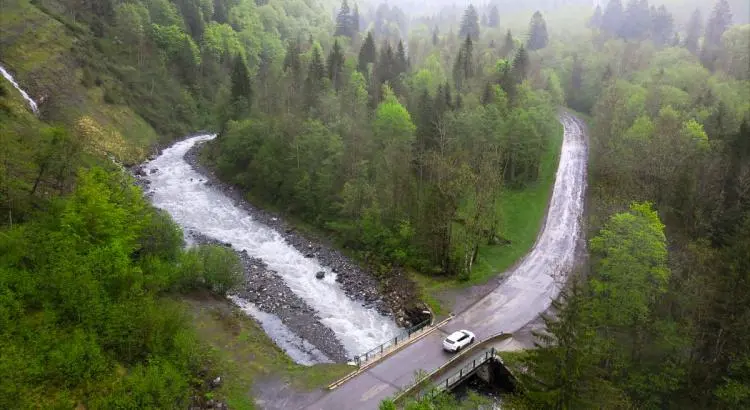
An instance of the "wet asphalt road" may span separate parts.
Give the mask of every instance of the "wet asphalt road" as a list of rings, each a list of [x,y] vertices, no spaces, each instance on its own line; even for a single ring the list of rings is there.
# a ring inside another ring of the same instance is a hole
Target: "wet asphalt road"
[[[430,372],[447,362],[453,355],[443,351],[441,346],[442,338],[454,331],[464,328],[473,331],[479,341],[500,333],[512,333],[520,329],[546,311],[559,293],[574,265],[582,229],[587,168],[587,151],[585,129],[581,120],[566,112],[559,117],[564,127],[564,139],[556,179],[544,228],[531,252],[507,275],[507,279],[493,291],[440,328],[411,345],[387,358],[324,396],[306,408],[312,410],[377,409],[380,401],[396,394],[400,388],[412,384],[419,369]]]

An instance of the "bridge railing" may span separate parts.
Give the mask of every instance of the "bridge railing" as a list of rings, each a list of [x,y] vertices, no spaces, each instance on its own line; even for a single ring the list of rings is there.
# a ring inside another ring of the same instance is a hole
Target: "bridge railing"
[[[375,347],[364,353],[354,357],[353,361],[357,367],[361,367],[365,364],[378,358],[389,352],[392,349],[404,343],[417,336],[427,329],[430,324],[432,319],[428,319],[412,327],[407,329],[398,335]]]
[[[493,347],[476,355],[466,364],[450,375],[443,381],[434,384],[428,388],[420,391],[414,396],[418,399],[426,397],[433,397],[445,391],[450,390],[456,385],[473,374],[481,366],[494,358],[496,351],[494,347]]]
[[[475,360],[490,351],[497,352],[497,349],[492,345],[503,340],[511,338],[512,334],[500,332],[469,347],[430,373],[417,378],[415,382],[403,387],[393,398],[394,402],[399,402],[408,397],[412,397],[416,394],[425,394],[424,391],[430,391],[433,386],[437,388],[443,387],[440,391],[444,390],[446,380],[437,383],[434,381],[442,379],[445,374],[450,373],[454,379],[449,378],[447,387],[452,387],[455,383],[455,376],[452,370],[461,364],[457,373],[459,378],[467,376],[466,370],[463,368],[473,366],[478,367],[480,364],[478,360],[474,365]]]

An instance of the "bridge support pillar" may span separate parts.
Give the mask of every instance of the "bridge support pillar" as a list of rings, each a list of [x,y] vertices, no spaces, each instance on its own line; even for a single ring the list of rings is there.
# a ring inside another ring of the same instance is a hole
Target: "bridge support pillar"
[[[476,373],[477,377],[484,381],[484,382],[492,386],[494,377],[493,376],[492,365],[491,361],[482,365],[477,369]]]

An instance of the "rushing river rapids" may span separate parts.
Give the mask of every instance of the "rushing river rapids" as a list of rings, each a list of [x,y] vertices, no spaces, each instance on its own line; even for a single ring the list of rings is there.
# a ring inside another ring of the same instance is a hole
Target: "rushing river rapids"
[[[260,259],[281,277],[290,289],[316,311],[321,323],[331,329],[351,357],[381,343],[400,331],[393,319],[348,297],[335,280],[336,274],[324,267],[315,258],[308,258],[286,242],[280,233],[258,222],[224,193],[205,182],[206,178],[193,168],[183,157],[196,144],[213,139],[214,135],[202,135],[188,138],[166,149],[156,158],[142,166],[150,183],[148,191],[154,205],[169,212],[173,219],[186,231],[194,231],[229,244],[238,251],[246,251],[250,256]],[[269,325],[264,327],[273,339],[293,357],[298,359],[304,357],[300,362],[318,361],[319,355],[307,353],[301,354],[295,344],[283,342],[289,340],[288,329],[274,325]],[[248,313],[264,324],[274,322],[268,316],[260,317],[257,308],[247,301],[235,297],[235,301]],[[325,279],[316,279],[316,272],[326,272]]]

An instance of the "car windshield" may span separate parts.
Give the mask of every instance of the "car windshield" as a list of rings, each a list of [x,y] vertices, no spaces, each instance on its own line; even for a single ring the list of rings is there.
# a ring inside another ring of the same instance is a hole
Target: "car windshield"
[[[446,338],[445,342],[447,342],[448,344],[452,344],[455,343],[451,340],[447,338]]]
[[[462,341],[469,337],[467,334],[463,334],[457,341]]]

